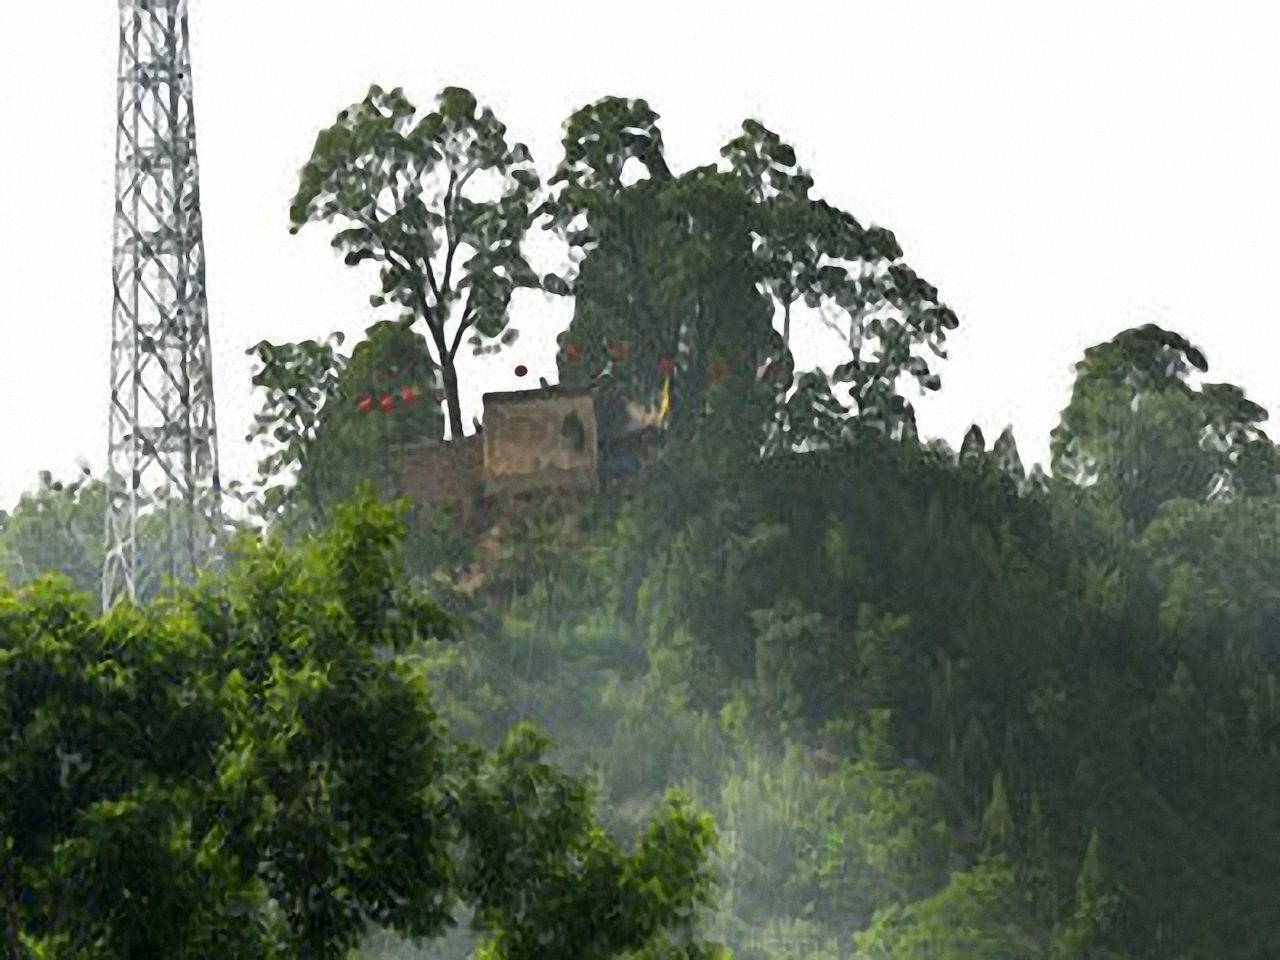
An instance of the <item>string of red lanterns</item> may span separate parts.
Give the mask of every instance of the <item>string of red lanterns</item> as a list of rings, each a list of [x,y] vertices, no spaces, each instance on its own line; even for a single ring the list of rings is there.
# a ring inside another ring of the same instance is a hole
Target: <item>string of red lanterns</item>
[[[384,413],[390,413],[394,410],[397,394],[406,407],[422,396],[421,387],[412,384],[377,397],[373,394],[365,394],[358,398],[357,409],[362,414],[370,413],[376,407]],[[657,369],[660,376],[667,378],[673,376],[675,369],[675,359],[668,355],[659,358]],[[582,348],[581,344],[571,343],[564,346],[565,360],[574,366],[581,360]],[[708,382],[714,384],[728,375],[728,368],[723,362],[716,362],[710,367]],[[606,348],[612,362],[624,362],[627,356],[625,344],[613,343]],[[514,369],[515,376],[522,378],[529,373],[526,364],[518,364]],[[405,372],[411,371],[416,364],[416,359]]]
[[[423,393],[420,387],[415,384],[411,384],[392,392],[386,393],[377,398],[372,394],[366,394],[358,397],[357,408],[360,414],[366,414],[372,412],[376,405],[382,413],[390,413],[394,408],[397,395],[405,406],[411,406]]]

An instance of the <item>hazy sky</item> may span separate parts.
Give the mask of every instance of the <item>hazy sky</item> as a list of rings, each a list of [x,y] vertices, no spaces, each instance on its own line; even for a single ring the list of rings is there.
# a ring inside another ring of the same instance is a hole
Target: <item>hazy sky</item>
[[[258,341],[320,338],[337,329],[355,338],[380,315],[369,306],[377,269],[348,269],[328,246],[333,231],[321,223],[290,237],[286,209],[317,132],[374,84],[403,88],[423,108],[447,84],[470,87],[549,173],[560,158],[561,123],[574,109],[607,95],[645,98],[659,112],[670,163],[677,171],[713,161],[746,117],[756,117],[792,143],[816,180],[815,194],[896,233],[910,263],[961,317],[938,393],[918,403],[922,433],[956,443],[974,421],[991,437],[1011,422],[1027,463],[1046,457],[1048,435],[1069,395],[1073,366],[1084,348],[1138,323],[1155,322],[1183,332],[1207,351],[1210,379],[1232,381],[1280,416],[1280,345],[1269,291],[1280,260],[1279,97],[1280,7],[1273,3],[967,2],[712,2],[444,3],[414,0],[191,0],[196,110],[221,459],[225,478],[250,478],[257,455],[244,441],[254,409],[247,349]],[[105,464],[118,10],[110,0],[0,1],[0,506],[9,507],[44,468],[68,477],[82,455],[98,474]],[[554,377],[554,337],[568,322],[572,305],[532,293],[513,310],[523,335],[515,350],[481,361],[463,357],[464,420],[479,414],[479,394]],[[838,363],[839,339],[816,325],[796,330],[798,361]],[[532,372],[523,382],[511,372],[522,361]]]

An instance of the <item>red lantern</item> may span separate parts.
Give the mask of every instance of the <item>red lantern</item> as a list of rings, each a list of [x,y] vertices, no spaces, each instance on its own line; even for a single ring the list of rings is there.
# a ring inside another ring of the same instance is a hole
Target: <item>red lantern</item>
[[[526,366],[522,364],[516,366],[514,371],[516,376],[521,378],[525,376],[528,371]]]
[[[608,348],[609,357],[615,362],[622,362],[626,356],[626,349],[624,345],[620,344],[610,344]]]
[[[373,397],[370,395],[364,395],[359,398],[358,403],[358,409],[361,414],[367,414],[372,410],[373,404]]]
[[[392,394],[388,393],[381,398],[380,406],[383,413],[388,413],[392,411],[394,403],[394,399]]]
[[[411,404],[419,395],[419,388],[415,385],[408,385],[401,389],[400,394],[405,404]]]
[[[565,346],[565,356],[568,363],[573,364],[577,364],[581,358],[582,348],[580,344],[572,343]]]

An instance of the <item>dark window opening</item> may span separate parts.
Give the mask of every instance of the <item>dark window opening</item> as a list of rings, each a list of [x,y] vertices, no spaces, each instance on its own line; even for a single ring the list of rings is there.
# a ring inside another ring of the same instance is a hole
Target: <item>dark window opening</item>
[[[569,445],[575,452],[581,452],[585,449],[586,439],[586,433],[584,425],[576,412],[572,412],[564,418],[561,434]]]

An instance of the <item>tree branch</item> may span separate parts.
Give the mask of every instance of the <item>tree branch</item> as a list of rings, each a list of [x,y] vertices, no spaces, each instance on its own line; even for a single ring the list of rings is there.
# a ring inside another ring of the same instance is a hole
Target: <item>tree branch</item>
[[[438,350],[443,351],[443,334],[445,318],[437,315],[434,311],[424,310],[423,317],[436,342]],[[422,285],[421,275],[416,274],[410,274],[412,284],[417,290],[420,298],[425,299],[426,292]],[[443,352],[440,360],[443,362]]]
[[[411,278],[415,276],[415,272],[410,265],[411,257],[402,259],[404,255],[395,250],[382,229],[387,224],[377,219],[378,208],[375,200],[373,217],[351,216],[347,218],[364,225],[381,245],[381,253],[387,262],[391,263],[406,276]],[[420,308],[425,317],[430,318],[430,311],[426,301],[425,291],[419,281],[414,284],[418,296]]]
[[[476,164],[471,164],[466,172],[457,186],[457,195],[460,196],[462,190],[466,183],[474,173],[478,171],[480,165]]]
[[[438,306],[443,306],[445,302],[441,288],[436,281],[430,258],[430,252],[426,256],[419,258],[414,256],[414,260],[421,260],[430,289]],[[404,201],[397,190],[396,195],[400,208],[404,209]],[[424,312],[426,314],[425,295],[425,290],[422,290],[424,302],[423,304]],[[447,217],[446,219],[446,230],[447,228]]]
[[[450,184],[447,189],[444,203],[447,244],[447,253],[442,287],[447,291],[451,289],[451,280],[454,257],[461,239],[451,230],[453,207],[461,197],[461,192],[470,178],[479,168],[477,164],[470,164],[459,181],[456,169],[450,172]]]
[[[437,283],[429,255],[420,259],[425,269],[423,272],[434,296],[437,306],[444,310],[446,304],[446,300],[442,295],[441,288]]]
[[[472,309],[472,298],[475,288],[473,285],[468,291],[467,298],[452,345],[449,351],[449,360],[453,359],[459,347],[463,333],[473,324]]]
[[[444,226],[446,237],[446,256],[444,268],[443,285],[446,290],[450,288],[453,260],[457,244],[457,240],[453,228],[453,210],[455,189],[460,193],[460,188],[457,184],[457,169],[451,169],[442,205],[444,213]]]

